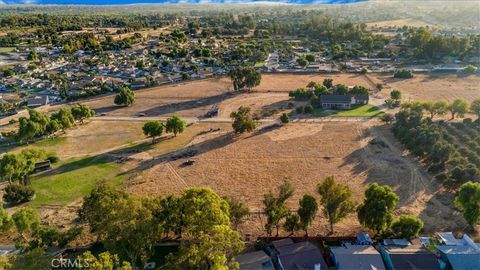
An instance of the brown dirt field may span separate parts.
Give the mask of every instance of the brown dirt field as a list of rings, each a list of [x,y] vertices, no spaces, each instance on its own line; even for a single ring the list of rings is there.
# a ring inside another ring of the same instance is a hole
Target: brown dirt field
[[[251,108],[253,113],[257,114],[261,116],[269,113],[269,111],[276,110],[280,110],[287,107],[290,97],[285,93],[246,93],[224,101],[220,104],[219,108],[218,117],[229,117],[231,112],[236,111],[241,106],[247,106]]]
[[[229,78],[213,78],[211,79],[195,81],[157,87],[135,91],[135,103],[129,107],[123,107],[115,106],[113,102],[113,95],[109,95],[82,102],[94,108],[98,113],[106,113],[110,116],[127,116],[136,115],[139,113],[144,113],[148,116],[165,116],[175,114],[187,117],[202,115],[208,111],[212,105],[230,97],[227,93],[229,88],[231,88],[231,83]]]
[[[311,81],[322,83],[324,79],[328,78],[333,79],[333,84],[361,85],[370,88],[376,87],[363,75],[361,74],[344,73],[334,74],[290,74],[262,74],[262,79],[260,85],[254,88],[254,90],[259,91],[286,92],[301,87],[305,87]]]
[[[377,182],[390,185],[400,196],[398,214],[407,213],[419,216],[424,220],[426,231],[431,232],[435,230],[466,228],[462,218],[452,208],[453,195],[448,194],[417,166],[417,162],[401,150],[388,129],[368,124],[340,122],[319,123],[293,123],[272,130],[262,131],[237,137],[225,131],[198,137],[191,144],[193,148],[198,150],[198,154],[192,158],[187,158],[171,161],[164,159],[148,162],[153,167],[140,173],[128,182],[127,190],[134,194],[162,195],[180,192],[187,187],[200,186],[210,187],[222,196],[231,196],[246,202],[254,213],[262,210],[262,195],[278,186],[284,179],[289,179],[296,188],[295,196],[289,200],[290,208],[296,209],[299,198],[304,194],[308,193],[316,196],[316,185],[327,176],[334,175],[338,181],[349,185],[352,189],[354,199],[358,202],[362,201],[364,188],[370,183]],[[262,215],[254,214],[242,228],[242,232],[257,235],[263,234],[262,225]],[[338,231],[342,234],[353,233],[361,228],[354,215],[337,225]],[[311,235],[327,232],[326,222],[320,213],[311,231]],[[373,138],[379,138],[387,143],[387,147],[369,144]],[[192,159],[196,162],[190,166],[181,166],[188,159]],[[452,215],[459,218],[452,219]]]
[[[399,89],[402,93],[405,100],[411,99],[414,100],[442,100],[451,101],[457,98],[461,98],[470,101],[480,97],[480,76],[471,75],[473,76],[462,77],[454,74],[445,75],[415,74],[415,77],[411,79],[395,79],[390,75],[367,75],[375,82],[379,82],[384,84],[384,89],[380,94],[386,98],[389,97],[390,91],[393,89]]]

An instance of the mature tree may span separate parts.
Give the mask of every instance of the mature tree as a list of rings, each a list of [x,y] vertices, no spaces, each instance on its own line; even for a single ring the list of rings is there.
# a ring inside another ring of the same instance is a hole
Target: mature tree
[[[330,88],[329,89],[333,87],[333,79],[330,79],[328,78],[323,80],[323,84],[326,88]]]
[[[23,182],[28,175],[33,169],[31,165],[24,156],[20,154],[9,153],[2,156],[0,160],[0,176],[3,180],[7,180],[11,183],[14,181],[18,181]]]
[[[330,177],[325,178],[323,182],[318,185],[317,190],[321,198],[320,200],[320,204],[322,207],[322,211],[329,221],[331,233],[334,231],[333,226],[350,213],[354,211],[355,207],[355,203],[351,199],[352,192],[348,186],[336,182],[333,176],[328,176]]]
[[[186,126],[186,121],[179,117],[180,116],[173,116],[167,119],[166,124],[166,131],[174,133],[175,138],[176,137],[178,133],[182,133],[185,130]]]
[[[22,208],[16,212],[12,215],[12,219],[16,229],[20,235],[20,236],[23,241],[27,239],[27,236],[31,235],[35,231],[40,228],[40,224],[39,217],[36,211],[30,208],[26,207],[27,208]]]
[[[457,114],[459,117],[463,117],[468,111],[469,107],[468,103],[464,100],[460,99],[456,99],[449,105],[448,110],[451,114],[451,119],[454,119]]]
[[[313,221],[317,212],[318,208],[317,202],[313,196],[306,194],[300,199],[299,204],[299,208],[297,211],[300,220],[299,221],[300,228],[304,230],[305,231],[305,235],[308,235],[308,228]]]
[[[251,109],[248,107],[241,106],[236,112],[231,112],[230,116],[233,120],[232,126],[235,132],[235,133],[239,133],[250,132],[256,129],[256,124],[254,120],[252,119],[251,114]]]
[[[39,124],[31,120],[24,117],[20,117],[19,121],[18,140],[21,142],[27,142],[27,143],[32,139],[39,133],[41,132],[41,128]]]
[[[96,258],[89,250],[78,257],[79,261],[83,264],[88,264],[88,269],[95,270],[132,270],[131,264],[125,261],[121,262],[119,256],[115,254],[111,254],[107,252],[100,253]]]
[[[71,112],[75,120],[80,121],[82,125],[84,121],[84,120],[88,118],[92,117],[96,114],[95,113],[91,108],[86,105],[82,104],[76,104],[71,108]]]
[[[212,229],[216,225],[230,225],[229,206],[227,202],[221,198],[209,188],[190,188],[183,193],[180,200],[182,205],[182,212],[184,231],[194,236],[201,232],[207,232]]]
[[[363,86],[359,85],[355,85],[349,92],[350,95],[363,95],[368,96],[369,94],[369,89]]]
[[[470,108],[471,112],[476,115],[480,122],[480,98],[478,99],[476,99],[471,103]]]
[[[474,227],[475,225],[480,223],[480,183],[477,183],[469,181],[462,185],[457,193],[455,200],[455,204],[463,213],[463,215],[468,224]]]
[[[394,234],[398,237],[404,238],[411,239],[417,236],[421,229],[423,228],[424,224],[420,219],[414,216],[405,215],[401,215],[398,220],[396,220],[392,223],[391,228]]]
[[[389,228],[393,220],[393,212],[399,199],[399,198],[389,186],[385,185],[384,186],[374,183],[369,186],[365,192],[365,198],[363,203],[357,208],[358,218],[362,225],[373,230],[377,233],[382,233],[388,228]]]
[[[229,226],[224,224],[222,225],[214,225],[207,231],[198,233],[194,240],[186,240],[181,242],[178,254],[175,255],[171,254],[167,257],[167,262],[166,269],[190,269],[194,270],[213,269],[225,270],[230,269],[239,269],[239,264],[235,261],[234,257],[243,250],[245,244],[241,241],[239,233],[235,231]]]
[[[260,84],[261,78],[261,73],[257,71],[252,67],[238,67],[240,68],[235,69],[230,72],[230,77],[232,81],[234,89],[235,90],[240,90],[246,87],[247,88],[251,88],[256,86]]]
[[[125,87],[121,89],[115,97],[114,102],[116,105],[129,106],[133,104],[135,99],[135,95],[134,92],[127,87]]]
[[[264,205],[264,211],[267,217],[267,222],[265,226],[267,232],[270,236],[274,227],[276,228],[276,235],[278,236],[280,225],[281,220],[286,217],[290,212],[286,205],[286,201],[293,195],[294,189],[291,183],[285,180],[278,188],[278,193],[276,197],[271,191],[264,195],[263,203]]]
[[[340,95],[347,95],[349,91],[349,89],[347,85],[343,84],[338,84],[336,85],[335,86],[335,94]]]
[[[181,198],[171,195],[168,196],[163,198],[156,199],[158,200],[157,207],[153,212],[154,215],[158,222],[162,227],[165,234],[167,236],[172,232],[177,236],[181,238],[183,226],[183,217],[182,219],[183,211]]]
[[[64,130],[73,126],[75,122],[75,119],[72,114],[70,110],[63,108],[59,110],[59,111],[52,114],[51,119],[54,120],[58,121],[62,129],[63,130]]]
[[[283,227],[284,229],[292,235],[301,228],[300,227],[300,218],[298,214],[294,213],[288,213],[285,219],[285,221]]]
[[[229,206],[230,220],[230,221],[234,229],[237,230],[239,225],[243,223],[245,220],[250,211],[249,207],[244,203],[241,201],[231,197],[230,197],[225,198]]]
[[[448,103],[444,101],[439,101],[435,102],[426,102],[422,104],[424,110],[430,113],[430,120],[433,120],[433,117],[436,115],[444,115],[447,111],[448,107]]]
[[[8,231],[12,228],[14,224],[11,218],[3,207],[3,205],[0,205],[0,232],[3,233],[7,232]]]
[[[56,120],[52,120],[47,124],[46,131],[49,135],[52,135],[61,129],[61,127],[60,123]]]
[[[401,92],[399,90],[395,89],[391,91],[390,95],[391,99],[396,100],[400,100],[401,98]]]
[[[151,252],[154,244],[161,232],[161,228],[156,223],[151,210],[144,201],[137,198],[130,197],[127,193],[115,189],[102,183],[92,190],[90,194],[85,197],[80,213],[81,220],[88,223],[91,231],[104,245],[106,249],[135,264],[138,260],[144,261]]]
[[[12,270],[23,269],[48,270],[52,269],[51,263],[52,261],[52,256],[46,255],[44,249],[40,248],[36,248],[25,252],[21,255],[14,255],[11,261],[11,267],[6,269]]]
[[[152,120],[151,121],[147,121],[143,126],[143,133],[147,136],[152,137],[152,145],[155,141],[155,138],[162,135],[163,131],[163,123],[159,122],[161,121]]]

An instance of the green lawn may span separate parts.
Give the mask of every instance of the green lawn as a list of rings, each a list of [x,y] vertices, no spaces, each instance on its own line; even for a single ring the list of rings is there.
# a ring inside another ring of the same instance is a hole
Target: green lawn
[[[314,115],[317,116],[324,117],[322,116],[343,117],[376,117],[380,116],[384,114],[378,107],[371,105],[367,104],[369,105],[358,105],[349,110],[329,110],[317,109],[314,111]]]
[[[122,173],[118,164],[112,162],[108,162],[105,157],[87,157],[82,159],[68,160],[49,172],[36,176],[32,178],[32,186],[36,193],[36,198],[30,203],[34,207],[38,207],[47,204],[51,204],[64,206],[88,194],[94,187],[97,182],[102,180],[106,180],[115,185],[121,183],[125,177]]]

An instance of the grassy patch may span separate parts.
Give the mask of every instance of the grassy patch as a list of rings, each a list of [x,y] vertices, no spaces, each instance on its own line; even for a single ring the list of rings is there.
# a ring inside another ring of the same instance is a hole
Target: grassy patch
[[[14,47],[0,47],[0,53],[5,52],[10,52],[14,50],[16,48]]]
[[[262,67],[266,64],[265,63],[264,61],[258,61],[260,62],[256,62],[255,67]]]
[[[64,142],[65,142],[66,138],[64,137],[54,137],[52,138],[46,138],[35,143],[35,146],[40,147],[51,147],[56,146]]]
[[[331,110],[315,109],[314,114],[316,116],[325,117],[323,116],[342,117],[376,117],[380,116],[385,113],[383,113],[378,107],[372,105],[366,104],[368,105],[357,105],[352,107],[352,109],[348,110]]]
[[[36,197],[31,204],[34,208],[45,204],[66,205],[84,196],[90,192],[98,181],[105,180],[109,181],[115,185],[123,181],[125,176],[121,174],[120,168],[118,164],[109,161],[103,157],[95,156],[97,157],[88,157],[77,160],[69,160],[61,164],[52,171],[33,177],[32,182],[32,186],[36,192]]]

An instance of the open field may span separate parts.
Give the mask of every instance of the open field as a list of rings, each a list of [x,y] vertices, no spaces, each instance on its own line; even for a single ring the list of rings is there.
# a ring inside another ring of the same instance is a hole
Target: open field
[[[457,98],[461,98],[470,101],[480,97],[480,76],[473,75],[466,77],[459,76],[454,74],[444,74],[440,75],[426,74],[415,74],[415,77],[411,79],[395,79],[390,75],[367,75],[374,81],[384,84],[384,89],[380,94],[387,99],[392,89],[399,89],[402,93],[403,99],[420,100],[442,100],[451,101]]]
[[[235,137],[228,131],[215,132],[196,137],[189,147],[198,153],[193,157],[172,161],[168,154],[151,161],[145,161],[141,168],[151,168],[140,172],[126,183],[127,190],[133,194],[152,195],[162,195],[181,192],[185,188],[195,186],[209,186],[221,195],[235,197],[247,203],[253,212],[262,211],[262,196],[286,179],[290,180],[296,188],[296,193],[289,203],[294,210],[299,198],[306,193],[316,195],[316,185],[327,176],[334,175],[338,181],[348,184],[352,188],[355,200],[361,201],[365,187],[370,183],[376,182],[391,185],[401,198],[397,212],[418,215],[425,221],[427,231],[461,228],[465,226],[461,218],[453,219],[449,218],[454,214],[451,202],[453,195],[444,192],[441,187],[419,168],[414,160],[403,152],[388,129],[384,127],[372,126],[371,122],[365,124],[359,123],[332,122],[323,124],[317,123],[294,123],[272,129],[260,130],[253,134]],[[353,232],[361,228],[353,215],[339,225],[339,230],[343,233]],[[261,216],[253,218],[245,225],[249,233],[261,234]],[[324,233],[326,224],[324,219],[319,218],[311,232]],[[374,138],[384,141],[386,146],[370,143]],[[194,165],[187,166],[183,164],[188,158],[195,161]],[[445,220],[440,225],[438,220]]]
[[[79,157],[89,155],[93,155],[114,148],[130,144],[136,141],[145,139],[142,129],[143,122],[137,121],[91,121],[83,125],[79,125],[66,131],[66,134],[53,138],[47,138],[30,145],[30,147],[38,147],[50,152],[55,152],[62,160],[74,157]]]
[[[391,27],[398,28],[405,26],[418,28],[416,27],[424,27],[426,26],[438,28],[440,26],[432,24],[431,24],[421,20],[414,19],[408,18],[410,19],[405,19],[389,20],[372,22],[366,23],[367,27],[367,29],[378,28],[387,28]]]
[[[376,87],[362,74],[343,73],[335,74],[298,74],[287,73],[283,74],[262,74],[261,84],[253,89],[257,91],[287,92],[296,88],[305,87],[311,81],[322,83],[325,78],[333,79],[333,84],[360,85],[370,88]]]
[[[33,177],[32,182],[32,186],[36,193],[36,198],[29,204],[34,207],[40,207],[46,205],[55,205],[64,206],[73,202],[81,198],[86,195],[91,191],[98,181],[107,181],[114,185],[121,183],[126,177],[121,174],[121,170],[119,164],[113,162],[104,157],[86,157],[86,158],[74,160],[71,159],[61,163],[58,167],[49,172]]]

